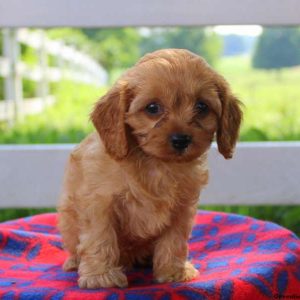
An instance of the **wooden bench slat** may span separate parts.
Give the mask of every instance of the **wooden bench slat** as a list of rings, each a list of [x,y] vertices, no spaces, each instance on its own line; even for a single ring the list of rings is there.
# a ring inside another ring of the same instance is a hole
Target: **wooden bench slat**
[[[271,142],[267,143],[239,143],[234,158],[226,161],[217,151],[215,144],[211,150],[209,158],[210,174],[210,183],[201,196],[201,204],[237,204],[246,205],[269,204],[300,204],[300,142]],[[0,180],[1,184],[0,193],[0,207],[52,207],[56,205],[62,181],[63,171],[67,157],[74,145],[66,145],[0,145]]]
[[[22,27],[24,26],[33,27],[71,26],[76,27],[108,27],[131,26],[157,26],[186,25],[190,26],[201,25],[232,25],[236,24],[243,25],[255,24],[266,25],[292,25],[300,23],[300,2],[297,0],[242,0],[188,0],[184,1],[178,0],[154,0],[150,1],[134,0],[123,1],[119,0],[102,1],[94,0],[85,1],[79,0],[27,0],[25,5],[23,0],[0,1],[0,27]]]

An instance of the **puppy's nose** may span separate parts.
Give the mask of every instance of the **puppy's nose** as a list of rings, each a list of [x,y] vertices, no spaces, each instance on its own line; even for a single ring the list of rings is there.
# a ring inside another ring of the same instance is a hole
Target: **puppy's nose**
[[[192,141],[192,137],[189,135],[179,133],[175,133],[170,136],[170,140],[173,148],[177,150],[181,150],[181,151],[187,148]]]

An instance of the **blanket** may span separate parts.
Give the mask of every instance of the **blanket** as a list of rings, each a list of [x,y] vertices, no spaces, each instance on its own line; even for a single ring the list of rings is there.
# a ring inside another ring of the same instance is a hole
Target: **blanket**
[[[213,212],[198,211],[191,238],[189,242],[189,258],[199,271],[199,277],[189,282],[162,284],[155,283],[151,269],[135,269],[127,273],[129,281],[129,287],[125,289],[115,288],[106,288],[91,290],[79,289],[77,285],[78,276],[76,272],[64,272],[61,266],[68,254],[62,249],[61,237],[56,227],[57,221],[57,215],[53,213],[33,216],[0,224],[0,299],[54,300],[67,299],[82,299],[133,300],[142,299],[146,300],[195,299],[239,299],[283,299],[289,297],[300,298],[300,241],[295,234],[276,224],[238,215]]]

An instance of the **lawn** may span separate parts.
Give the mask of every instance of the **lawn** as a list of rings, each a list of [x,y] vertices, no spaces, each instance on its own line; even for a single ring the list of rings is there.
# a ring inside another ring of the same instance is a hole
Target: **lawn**
[[[275,141],[300,140],[300,67],[294,68],[284,69],[280,71],[273,71],[255,70],[251,68],[250,57],[246,57],[224,58],[220,63],[217,68],[230,83],[234,92],[242,101],[245,105],[244,112],[244,120],[241,132],[241,141],[257,141],[266,140]]]
[[[241,133],[241,141],[261,141],[300,140],[300,68],[285,69],[280,72],[253,70],[248,57],[230,57],[222,60],[216,68],[230,83],[234,92],[242,101],[245,105],[244,111],[245,115]],[[100,88],[66,82],[61,82],[60,84],[52,87],[52,91],[57,100],[55,105],[45,110],[41,115],[26,117],[24,121],[11,128],[1,124],[0,129],[0,143],[78,143],[93,129],[89,118],[89,114],[94,104],[100,96],[104,94],[107,87]],[[299,206],[262,206],[258,207],[240,206],[208,206],[200,208],[232,212],[249,215],[262,219],[271,220],[289,228],[300,236],[300,224],[299,220],[300,210]],[[40,210],[0,210],[0,220],[5,220],[40,212]],[[117,70],[115,74],[121,73]]]
[[[52,92],[55,96],[56,102],[53,106],[49,107],[42,113],[38,115],[27,116],[23,122],[17,123],[14,127],[10,128],[3,124],[0,128],[0,143],[15,144],[28,144],[51,143],[76,143],[82,140],[88,133],[92,131],[92,125],[89,119],[90,112],[94,104],[105,92],[106,88],[102,87],[100,88],[66,81],[52,87]]]
[[[241,131],[241,141],[265,141],[300,140],[300,67],[285,69],[278,71],[271,71],[255,70],[251,68],[250,57],[231,57],[223,58],[216,68],[228,81],[232,87],[233,92],[240,98],[245,105],[244,110],[244,120]],[[92,128],[88,117],[94,103],[105,91],[107,87],[100,88],[67,82],[63,82],[58,85],[53,86],[52,91],[57,100],[56,104],[40,115],[27,117],[24,122],[18,124],[11,129],[0,123],[0,143],[78,143]],[[120,71],[112,72],[115,79]]]

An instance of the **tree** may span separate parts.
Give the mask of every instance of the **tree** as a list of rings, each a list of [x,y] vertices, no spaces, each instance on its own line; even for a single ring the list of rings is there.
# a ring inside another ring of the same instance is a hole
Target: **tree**
[[[52,29],[48,29],[47,31],[47,35],[50,39],[54,39],[63,40],[66,44],[71,45],[89,54],[92,50],[93,46],[93,44],[89,39],[80,29],[70,28],[56,28]]]
[[[93,56],[101,63],[108,72],[110,72],[115,68],[126,68],[132,66],[136,61],[139,57],[139,49],[140,35],[137,29],[133,28],[118,28],[116,29],[82,29],[83,33],[91,40],[94,42],[93,52]]]
[[[300,33],[298,29],[294,28],[266,28],[263,32],[259,38],[257,44],[255,52],[252,61],[253,68],[268,69],[281,69],[281,68],[294,66],[300,64]]]
[[[163,48],[184,48],[203,56],[210,64],[215,64],[221,55],[222,49],[222,40],[214,32],[209,30],[205,30],[201,28],[193,27],[177,27],[173,28],[158,28],[150,30],[143,38],[141,42],[141,50],[142,54]]]
[[[223,50],[223,42],[222,40],[216,33],[212,32],[206,31],[204,40],[202,42],[201,49],[200,47],[199,54],[201,55],[206,59],[208,63],[212,65],[216,65],[218,61],[221,57]]]

